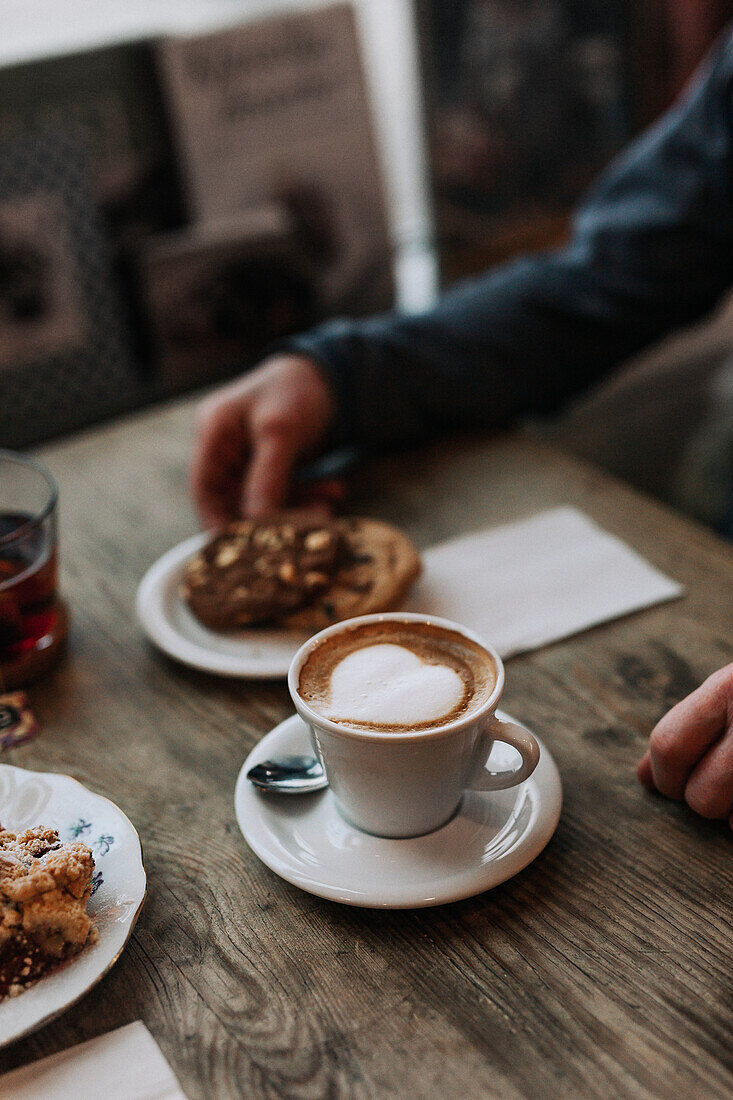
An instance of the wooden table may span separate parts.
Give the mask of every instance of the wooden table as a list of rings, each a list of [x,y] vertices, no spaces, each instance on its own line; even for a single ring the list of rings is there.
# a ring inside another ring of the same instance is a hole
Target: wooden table
[[[196,529],[185,486],[193,404],[185,402],[130,418],[41,452],[61,484],[63,585],[73,613],[70,657],[31,694],[44,729],[40,738],[2,758],[22,766],[67,772],[116,801],[137,826],[144,844],[150,891],[136,930],[118,965],[77,1006],[1,1056],[0,1070],[11,1068],[141,1018],[160,1044],[191,1098],[268,1097],[604,1098],[614,1097],[729,1098],[733,1095],[732,886],[730,830],[640,789],[633,772],[654,721],[712,671],[733,658],[733,551],[715,537],[575,460],[519,436],[484,443],[468,440],[373,465],[360,473],[353,507],[402,523],[421,545],[566,502],[576,505],[689,587],[685,599],[631,616],[509,662],[506,708],[537,730],[550,746],[564,778],[565,808],[555,837],[538,860],[506,885],[473,899],[432,910],[389,912],[352,909],[317,899],[278,879],[247,849],[233,817],[234,782],[244,757],[263,734],[292,711],[284,683],[234,683],[188,671],[148,647],[132,613],[137,582],[154,559]]]

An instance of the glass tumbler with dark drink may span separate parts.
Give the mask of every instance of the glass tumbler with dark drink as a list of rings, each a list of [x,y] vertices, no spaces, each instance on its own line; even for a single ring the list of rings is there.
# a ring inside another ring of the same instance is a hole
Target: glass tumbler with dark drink
[[[48,669],[58,658],[66,637],[66,608],[57,593],[57,488],[49,473],[38,464],[12,452],[0,450],[0,692],[28,684]]]

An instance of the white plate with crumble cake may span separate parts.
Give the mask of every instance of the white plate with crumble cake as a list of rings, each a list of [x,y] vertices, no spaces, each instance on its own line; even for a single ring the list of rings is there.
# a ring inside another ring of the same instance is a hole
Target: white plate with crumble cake
[[[9,765],[0,766],[0,1047],[13,1042],[69,1008],[103,977],[119,957],[130,936],[145,897],[146,881],[139,836],[128,818],[111,801],[90,791],[70,776],[33,772]]]

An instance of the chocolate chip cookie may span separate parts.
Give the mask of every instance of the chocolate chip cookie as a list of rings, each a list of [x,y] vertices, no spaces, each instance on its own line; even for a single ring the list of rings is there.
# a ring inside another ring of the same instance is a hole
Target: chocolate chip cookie
[[[217,535],[188,563],[180,593],[197,618],[205,625],[214,629],[234,629],[240,626],[276,621],[310,601],[329,585],[335,572],[341,541],[341,531],[333,524],[243,521],[231,525]]]
[[[304,606],[281,618],[281,624],[296,629],[314,632],[343,619],[392,609],[399,606],[421,570],[420,557],[412,542],[397,528],[377,520],[362,518],[336,520],[333,526],[341,533],[341,548],[334,574],[327,586]]]

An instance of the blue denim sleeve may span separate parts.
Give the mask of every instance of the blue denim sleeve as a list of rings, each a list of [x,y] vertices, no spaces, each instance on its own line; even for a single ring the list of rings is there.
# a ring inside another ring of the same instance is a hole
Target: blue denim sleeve
[[[680,102],[612,164],[575,214],[569,245],[557,251],[517,260],[451,289],[430,312],[416,316],[385,314],[359,321],[335,320],[289,341],[287,346],[317,360],[332,382],[339,405],[339,438],[373,451],[414,443],[449,430],[499,428],[522,414],[552,412],[633,354],[676,327],[692,323],[711,310],[733,279],[731,176],[731,79],[733,75],[733,36],[719,43]]]

